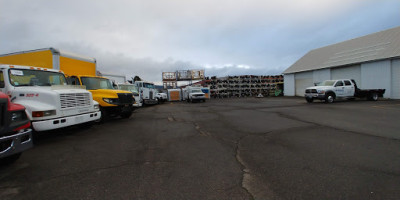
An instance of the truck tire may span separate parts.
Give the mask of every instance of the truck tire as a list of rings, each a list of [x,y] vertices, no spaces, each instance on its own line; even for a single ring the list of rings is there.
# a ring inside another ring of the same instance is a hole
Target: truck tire
[[[306,98],[306,100],[308,103],[312,103],[313,102],[313,98]]]
[[[368,98],[368,100],[373,101],[377,101],[379,97],[379,95],[375,92],[374,92],[370,94]]]
[[[105,123],[109,118],[109,114],[104,108],[100,107],[101,115],[100,119],[95,122],[101,123]]]
[[[331,93],[328,93],[325,98],[325,103],[333,103],[335,99],[335,95]]]
[[[120,116],[123,118],[129,118],[132,114],[132,112],[123,112],[123,114],[122,112]]]

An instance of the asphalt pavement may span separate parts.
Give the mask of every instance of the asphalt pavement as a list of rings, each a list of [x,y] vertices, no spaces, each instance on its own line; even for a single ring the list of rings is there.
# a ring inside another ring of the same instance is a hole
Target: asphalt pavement
[[[35,147],[23,153],[20,159],[12,165],[0,166],[0,199],[204,199],[400,199],[400,101],[388,100],[374,102],[362,100],[336,102],[332,104],[317,102],[308,105],[303,98],[268,98],[212,99],[204,103],[169,102],[159,105],[140,108],[128,119],[113,119],[103,124],[97,124],[89,128],[75,127],[43,133],[35,138]]]

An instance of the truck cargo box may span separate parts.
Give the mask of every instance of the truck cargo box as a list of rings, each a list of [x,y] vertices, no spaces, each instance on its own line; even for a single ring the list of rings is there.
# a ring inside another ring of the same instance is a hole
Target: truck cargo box
[[[59,50],[54,48],[42,48],[44,49],[31,50],[12,53],[0,55],[0,63],[3,64],[18,65],[31,66],[51,69],[60,70],[64,72],[68,76],[76,73],[95,76],[96,74],[96,60],[93,58]]]

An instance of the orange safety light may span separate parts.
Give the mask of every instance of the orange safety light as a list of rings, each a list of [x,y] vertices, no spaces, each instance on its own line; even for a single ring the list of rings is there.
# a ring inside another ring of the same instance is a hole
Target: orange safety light
[[[42,111],[33,111],[32,113],[32,117],[43,117],[44,116],[44,112]]]
[[[14,66],[10,66],[10,68],[14,68]]]

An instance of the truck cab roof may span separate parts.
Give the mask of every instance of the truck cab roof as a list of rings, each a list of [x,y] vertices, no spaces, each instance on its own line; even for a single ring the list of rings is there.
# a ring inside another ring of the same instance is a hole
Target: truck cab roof
[[[35,70],[48,71],[52,72],[63,73],[61,70],[57,70],[46,68],[45,68],[30,66],[14,65],[0,64],[0,68],[3,69],[24,69]]]

